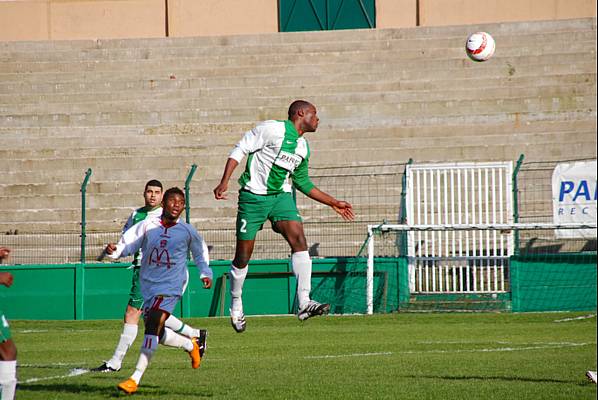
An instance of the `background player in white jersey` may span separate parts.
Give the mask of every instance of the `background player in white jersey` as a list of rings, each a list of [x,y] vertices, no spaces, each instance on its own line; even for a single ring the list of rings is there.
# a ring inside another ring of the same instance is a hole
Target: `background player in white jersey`
[[[221,181],[214,190],[215,199],[225,199],[229,180],[234,170],[245,156],[248,156],[246,168],[239,180],[241,188],[239,195],[236,229],[237,239],[235,256],[232,263],[229,275],[231,280],[231,323],[236,332],[244,332],[246,325],[242,303],[242,289],[247,272],[247,266],[253,251],[256,235],[266,220],[270,220],[275,231],[282,234],[291,247],[293,272],[297,278],[297,293],[299,305],[298,318],[302,320],[327,313],[330,308],[330,304],[322,304],[310,299],[312,263],[307,250],[307,244],[301,219],[291,193],[292,185],[309,197],[332,208],[344,219],[349,221],[354,219],[352,205],[345,201],[340,201],[316,188],[309,178],[308,174],[309,146],[303,135],[307,132],[315,132],[319,122],[316,107],[310,103],[302,100],[297,100],[289,106],[287,121],[265,121],[246,133],[232,151],[226,163]]]
[[[166,320],[171,315],[183,292],[188,280],[187,263],[187,255],[190,251],[198,269],[204,288],[209,289],[212,285],[212,271],[209,266],[208,250],[204,241],[194,227],[180,220],[180,215],[186,207],[184,193],[178,188],[170,188],[164,193],[162,214],[160,218],[150,218],[140,222],[124,233],[118,244],[108,244],[105,252],[115,259],[133,254],[141,249],[142,253],[140,273],[140,286],[144,301],[143,306],[145,326],[145,335],[136,368],[132,376],[118,385],[119,389],[127,393],[134,393],[159,343],[170,346],[183,348],[190,354],[193,368],[199,368],[202,357],[206,348],[206,330],[200,330],[200,336],[191,340],[164,326]]]
[[[138,333],[138,324],[140,319],[143,300],[140,290],[139,283],[139,272],[141,256],[141,250],[135,253],[132,265],[133,270],[130,294],[124,317],[124,323],[122,332],[112,357],[97,368],[91,370],[95,372],[114,372],[120,370],[124,358],[128,350],[133,343]],[[123,234],[131,227],[147,218],[159,218],[162,214],[162,209],[161,205],[163,192],[163,184],[158,180],[152,179],[145,184],[143,196],[144,198],[144,206],[133,211],[126,222],[122,230]],[[176,332],[191,338],[200,336],[200,331],[187,325],[172,315],[166,320],[166,326]]]
[[[16,374],[16,363],[17,349],[11,337],[10,328],[7,320],[2,311],[0,309],[0,399],[5,400],[11,400],[15,397],[15,393],[17,381]],[[0,284],[10,288],[13,282],[13,276],[8,272],[0,272]],[[11,250],[5,247],[0,247],[0,261],[8,257]]]

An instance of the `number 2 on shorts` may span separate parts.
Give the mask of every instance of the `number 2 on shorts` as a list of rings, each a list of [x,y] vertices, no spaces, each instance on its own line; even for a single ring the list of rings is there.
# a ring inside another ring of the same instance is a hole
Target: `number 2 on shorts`
[[[242,233],[247,233],[246,229],[247,221],[245,219],[241,219],[241,226],[239,231]]]

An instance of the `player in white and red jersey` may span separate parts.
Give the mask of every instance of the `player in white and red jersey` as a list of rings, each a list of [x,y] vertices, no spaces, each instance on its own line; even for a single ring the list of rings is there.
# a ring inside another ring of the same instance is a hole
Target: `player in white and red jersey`
[[[205,350],[207,332],[203,329],[199,338],[189,339],[176,333],[165,326],[165,321],[173,311],[181,296],[188,279],[187,268],[187,255],[190,250],[200,275],[204,288],[209,289],[212,285],[212,271],[209,266],[209,259],[207,245],[194,227],[180,220],[180,215],[185,208],[185,194],[178,188],[170,188],[163,194],[163,212],[160,218],[148,218],[135,225],[123,234],[118,244],[108,244],[105,252],[114,259],[131,255],[141,249],[140,285],[142,294],[145,326],[145,336],[135,371],[131,377],[117,386],[126,393],[134,393],[159,343],[175,347],[183,348],[190,354],[193,368],[198,368]]]
[[[131,267],[132,271],[131,287],[129,295],[129,300],[124,315],[124,322],[122,331],[112,357],[90,371],[106,373],[119,371],[123,360],[136,338],[138,331],[138,325],[142,312],[143,298],[140,291],[139,274],[141,259],[141,251],[137,251],[134,256]],[[161,206],[163,193],[163,185],[159,180],[151,179],[145,185],[143,194],[144,200],[144,206],[133,211],[127,220],[122,230],[123,234],[132,227],[147,218],[160,218],[163,211]],[[170,329],[189,338],[202,336],[200,331],[186,324],[171,314],[164,324]]]

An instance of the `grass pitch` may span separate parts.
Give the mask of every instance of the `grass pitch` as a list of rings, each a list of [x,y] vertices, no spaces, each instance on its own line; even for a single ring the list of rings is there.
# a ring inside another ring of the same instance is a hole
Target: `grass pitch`
[[[208,349],[199,370],[191,370],[189,356],[182,351],[161,346],[150,364],[135,398],[156,399],[494,399],[596,399],[596,386],[585,379],[585,370],[596,370],[596,316],[577,318],[586,314],[574,313],[506,314],[401,314],[315,318],[302,323],[291,317],[248,317],[248,328],[244,334],[235,334],[227,319],[189,319],[190,325],[209,329]],[[143,327],[126,358],[121,371],[109,374],[86,372],[110,357],[121,331],[122,322],[112,321],[11,321],[11,329],[18,348],[19,376],[18,399],[111,399],[127,396],[117,391],[116,385],[131,374],[137,359]]]

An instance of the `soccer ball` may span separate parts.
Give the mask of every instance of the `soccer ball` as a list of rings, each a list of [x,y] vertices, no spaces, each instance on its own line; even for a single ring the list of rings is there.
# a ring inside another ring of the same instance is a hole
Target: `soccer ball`
[[[495,42],[491,35],[485,32],[477,32],[472,34],[467,38],[466,47],[466,52],[470,59],[474,61],[479,62],[485,61],[492,57],[495,51]]]

